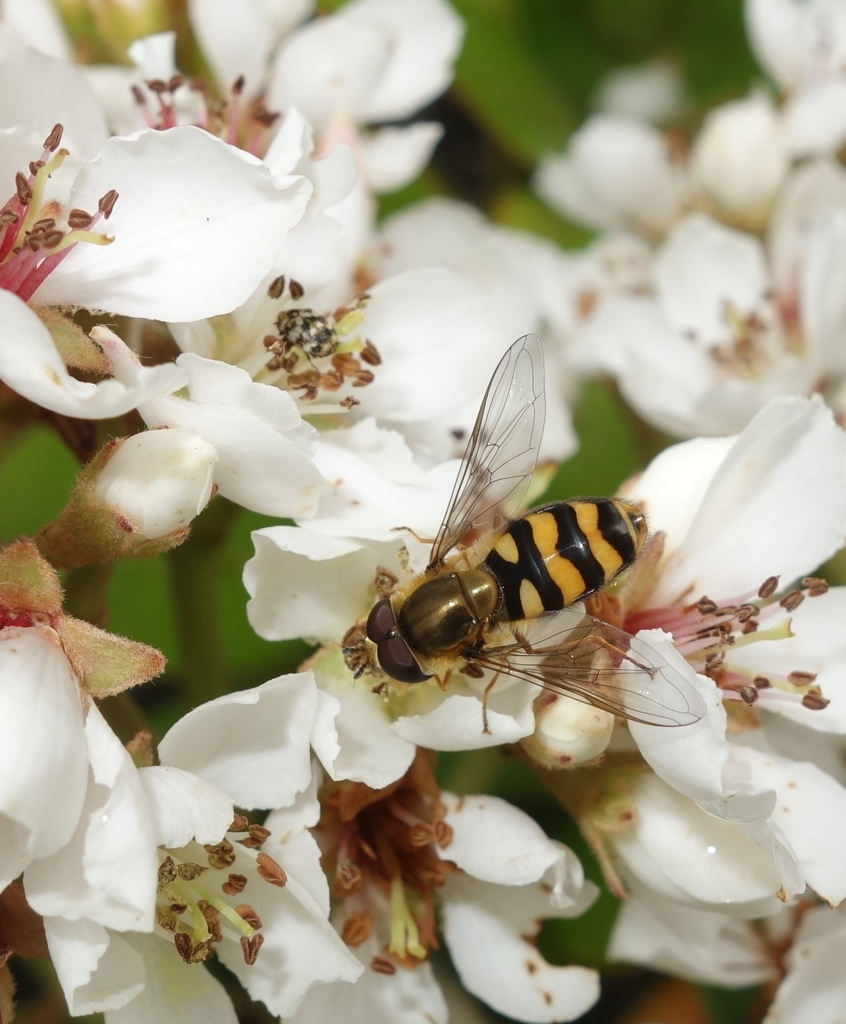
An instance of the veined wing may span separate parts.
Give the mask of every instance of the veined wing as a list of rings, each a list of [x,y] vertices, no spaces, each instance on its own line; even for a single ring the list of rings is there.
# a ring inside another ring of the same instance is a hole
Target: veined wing
[[[458,473],[445,517],[432,548],[429,567],[440,564],[449,552],[470,531],[488,532],[499,529],[517,512],[524,497],[535,466],[545,418],[543,354],[539,337],[527,334],[512,344],[496,368],[486,391]]]
[[[677,726],[693,724],[705,715],[706,709],[703,699],[683,673],[666,659],[657,648],[605,622],[585,616],[579,625],[563,627],[531,643],[516,634],[511,641],[493,646],[485,645],[468,659],[483,668],[533,682],[549,690],[563,694],[632,720],[656,726]]]

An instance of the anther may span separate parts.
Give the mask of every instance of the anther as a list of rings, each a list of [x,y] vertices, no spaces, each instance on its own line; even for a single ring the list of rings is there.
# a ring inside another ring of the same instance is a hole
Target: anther
[[[816,577],[806,577],[801,580],[802,584],[807,590],[808,596],[813,597],[820,596],[828,591],[829,585],[827,581]]]
[[[394,975],[397,969],[394,963],[386,957],[378,956],[374,956],[370,962],[371,969],[378,973],[386,975]]]
[[[757,689],[765,689],[771,686],[770,680],[766,677],[762,676],[756,676],[753,681],[754,685]]]
[[[261,920],[253,907],[247,904],[240,904],[235,907],[235,912],[248,924],[253,928],[257,930],[262,928],[262,924]]]
[[[804,599],[804,595],[802,591],[794,589],[790,591],[780,599],[779,604],[786,610],[790,612],[794,610],[801,604]]]
[[[43,148],[51,152],[55,151],[61,143],[64,129],[61,123],[57,123],[53,128],[44,141]]]
[[[794,670],[789,673],[787,677],[789,682],[793,685],[799,687],[808,686],[815,682],[818,674],[800,670]]]
[[[230,873],[226,882],[222,883],[221,888],[225,895],[237,895],[241,893],[246,886],[248,880],[246,876],[240,874]]]
[[[272,299],[278,300],[283,294],[285,289],[286,281],[285,275],[280,275],[272,281],[268,288],[267,295]]]
[[[762,599],[766,599],[774,594],[778,586],[779,580],[779,576],[770,576],[763,582],[758,591],[758,597]]]
[[[257,869],[260,876],[271,884],[281,887],[285,886],[287,882],[287,875],[283,868],[272,858],[265,853],[259,853],[257,857]]]
[[[758,700],[759,694],[757,689],[753,686],[742,686],[738,692],[742,700],[748,705],[752,705]]]
[[[290,282],[289,289],[291,297],[296,301],[303,297],[305,293],[304,287],[296,280],[292,279]]]
[[[352,948],[356,948],[369,938],[373,931],[374,926],[372,913],[366,909],[351,914],[344,923],[341,933],[341,937],[345,944]]]
[[[252,966],[256,961],[260,949],[264,941],[264,936],[260,933],[249,936],[242,936],[240,941],[243,955],[246,964]]]
[[[823,697],[822,694],[815,690],[812,690],[802,696],[802,706],[810,710],[823,710],[830,704],[830,700]]]

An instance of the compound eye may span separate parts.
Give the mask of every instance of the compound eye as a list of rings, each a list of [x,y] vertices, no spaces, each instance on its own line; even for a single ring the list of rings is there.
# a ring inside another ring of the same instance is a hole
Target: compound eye
[[[367,638],[378,645],[396,632],[397,624],[389,598],[384,598],[377,602],[370,611],[366,623]]]
[[[405,683],[416,683],[431,678],[423,672],[413,655],[405,640],[400,635],[394,635],[380,641],[377,647],[378,660],[383,671],[392,678]]]

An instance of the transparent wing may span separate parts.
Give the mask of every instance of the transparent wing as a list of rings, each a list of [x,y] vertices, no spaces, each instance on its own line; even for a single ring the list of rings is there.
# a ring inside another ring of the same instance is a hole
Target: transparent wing
[[[692,724],[704,716],[706,709],[703,699],[682,672],[666,660],[658,649],[605,622],[586,616],[578,626],[566,626],[530,643],[517,635],[510,642],[482,648],[468,659],[489,670],[529,681],[632,720],[656,726],[678,726]]]
[[[488,532],[499,529],[518,509],[524,497],[536,463],[545,415],[543,356],[540,340],[536,335],[526,335],[512,345],[499,363],[488,386],[461,464],[445,517],[432,548],[429,567],[440,564],[451,549],[471,531]]]

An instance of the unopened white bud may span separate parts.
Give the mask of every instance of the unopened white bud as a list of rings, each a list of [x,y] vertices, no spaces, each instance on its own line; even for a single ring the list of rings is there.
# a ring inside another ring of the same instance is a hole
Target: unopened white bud
[[[187,526],[205,507],[212,493],[214,468],[218,460],[217,450],[194,431],[186,428],[147,430],[122,441],[100,473],[95,488],[96,497],[125,515],[137,533],[147,539],[157,539]]]
[[[572,767],[590,762],[601,756],[606,749],[615,725],[615,715],[569,697],[545,692],[535,703],[535,732],[523,741],[524,747],[532,757],[547,767]]]
[[[746,98],[717,107],[709,113],[694,144],[690,162],[692,178],[711,203],[715,212],[746,228],[754,229],[765,224],[775,195],[788,169],[789,161],[784,129],[778,112],[769,97],[762,93],[755,93]]]

